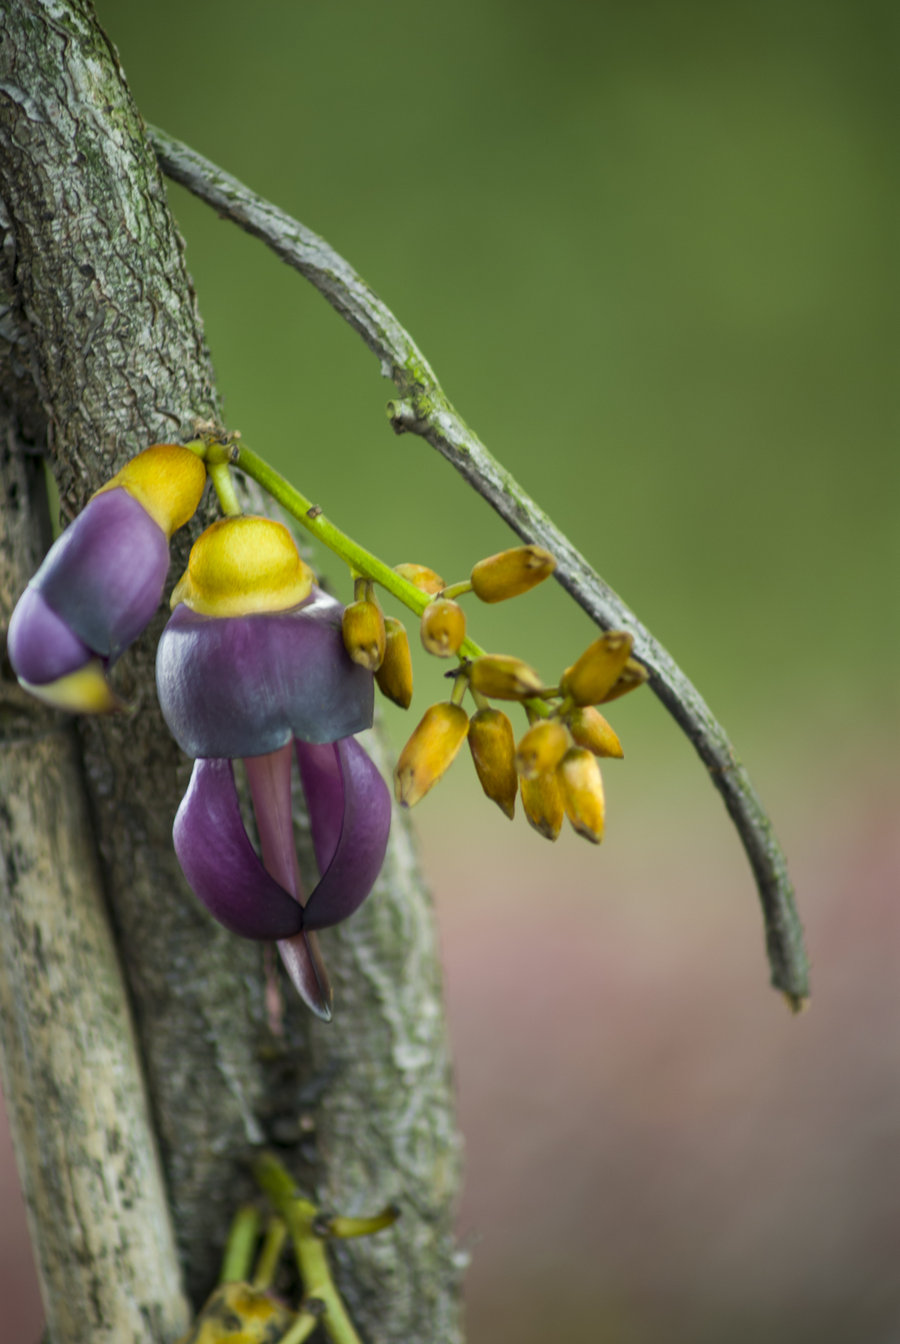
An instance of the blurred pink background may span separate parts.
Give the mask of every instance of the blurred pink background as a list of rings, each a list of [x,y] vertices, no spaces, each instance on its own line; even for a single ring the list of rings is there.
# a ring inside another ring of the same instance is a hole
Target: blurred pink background
[[[468,762],[458,762],[443,806],[438,791],[420,809],[425,857],[438,900],[468,1173],[458,1228],[472,1259],[467,1288],[472,1344],[564,1338],[572,1344],[698,1344],[766,1339],[771,1344],[893,1344],[900,1336],[900,982],[896,796],[861,745],[840,759],[795,759],[796,780],[775,772],[767,789],[798,887],[813,966],[813,1004],[794,1018],[767,984],[760,919],[742,853],[716,797],[689,756],[655,780],[643,781],[640,759],[607,765],[611,828],[600,852],[567,834],[550,847],[518,820],[512,827],[469,789]],[[6,1133],[2,1139],[0,1247],[0,1344],[37,1341],[41,1317]]]

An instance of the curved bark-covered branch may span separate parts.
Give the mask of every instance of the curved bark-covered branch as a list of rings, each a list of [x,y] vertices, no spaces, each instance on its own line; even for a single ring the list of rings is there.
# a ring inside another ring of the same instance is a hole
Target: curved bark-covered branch
[[[756,880],[762,907],[772,982],[796,1010],[809,995],[807,961],[785,857],[747,771],[739,761],[726,734],[695,687],[650,632],[507,471],[493,457],[452,406],[420,349],[386,306],[343,257],[336,253],[324,240],[195,151],[155,127],[150,133],[164,172],[264,243],[307,278],[351,325],[379,359],[383,375],[393,381],[402,399],[388,406],[395,431],[418,433],[443,455],[525,541],[545,546],[557,559],[556,578],[601,628],[628,628],[635,635],[635,655],[649,668],[651,687],[696,748],[740,836]]]
[[[163,726],[155,701],[152,663],[163,614],[117,666],[119,689],[134,708],[129,716],[72,724],[30,710],[21,731],[0,732],[0,776],[10,789],[23,770],[22,803],[0,809],[8,911],[25,910],[27,875],[39,866],[45,926],[56,930],[45,998],[56,985],[78,985],[78,1007],[54,997],[59,1022],[48,1022],[39,996],[40,962],[34,959],[34,919],[8,914],[3,953],[23,974],[0,982],[0,1045],[7,1061],[6,1087],[46,1291],[53,1344],[170,1343],[184,1316],[177,1265],[160,1232],[166,1211],[145,1212],[160,1262],[157,1273],[126,1229],[128,1187],[115,1184],[118,1160],[152,1196],[152,1141],[108,1130],[109,1106],[123,1089],[137,1115],[149,1096],[182,1271],[194,1302],[210,1289],[234,1204],[254,1192],[247,1160],[259,1144],[275,1146],[304,1189],[324,1207],[350,1214],[397,1202],[404,1212],[396,1227],[342,1248],[338,1283],[358,1327],[369,1344],[425,1339],[458,1344],[459,1272],[451,1225],[458,1159],[433,918],[405,822],[398,819],[382,878],[366,906],[344,929],[321,938],[336,990],[336,1021],[322,1026],[286,991],[283,1036],[272,1035],[266,1008],[262,950],[213,925],[186,888],[171,849],[171,823],[190,770]],[[9,292],[0,314],[0,333],[15,351],[0,373],[9,418],[7,503],[22,503],[27,443],[52,463],[66,519],[130,455],[150,443],[190,438],[196,418],[215,418],[218,406],[194,296],[154,155],[113,50],[86,0],[10,0],[0,8],[0,215]],[[103,1137],[89,1155],[97,1181],[77,1207],[85,1235],[56,1236],[41,1188],[41,1161],[57,1163],[60,1188],[74,1188],[84,1173],[78,1136],[90,1096],[106,1099],[90,1117]],[[123,1293],[138,1280],[159,1305],[125,1329],[102,1291],[114,1263],[100,1250],[110,1243],[128,1266]],[[30,513],[9,535],[15,562],[0,585],[3,621],[47,540]],[[71,1017],[81,1020],[94,1048],[82,1065],[81,1089],[62,1087],[77,1062],[55,1047]],[[46,1154],[30,1141],[31,1116],[46,1112],[57,1088],[61,1131]],[[0,724],[17,724],[22,701],[6,664],[0,680]],[[173,572],[183,567],[189,537],[176,538]],[[65,845],[54,826],[78,830],[81,846]],[[76,1308],[67,1314],[56,1302],[66,1281]],[[30,1052],[37,1064],[28,1079],[18,1057]],[[121,1005],[126,993],[133,1007],[134,1035]],[[28,782],[40,770],[41,794]]]

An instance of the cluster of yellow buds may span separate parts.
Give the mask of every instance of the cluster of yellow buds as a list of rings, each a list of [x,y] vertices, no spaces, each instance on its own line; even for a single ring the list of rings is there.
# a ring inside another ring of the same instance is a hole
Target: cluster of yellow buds
[[[549,716],[535,720],[519,742],[516,758],[524,810],[531,824],[549,840],[557,838],[565,814],[577,833],[597,844],[604,836],[605,800],[598,758],[621,758],[624,754],[617,734],[595,705],[612,700],[641,684],[646,678],[646,670],[631,657],[632,637],[623,631],[612,631],[597,639],[561,677],[557,694],[551,698]]]
[[[518,791],[528,821],[545,839],[556,840],[566,816],[577,833],[597,844],[604,837],[605,803],[599,758],[620,758],[624,755],[618,736],[595,705],[604,704],[641,685],[647,678],[646,669],[631,656],[632,635],[616,630],[599,637],[560,678],[558,687],[543,686],[535,670],[515,658],[485,655],[462,667],[461,673],[479,706],[468,724],[468,741],[483,792],[512,819]],[[502,711],[478,702],[487,698],[522,701],[530,724],[516,746],[511,720]]]
[[[599,758],[623,757],[622,747],[614,730],[596,707],[639,687],[647,678],[646,670],[632,655],[633,636],[623,631],[609,631],[599,638],[549,687],[529,664],[509,655],[483,653],[467,636],[465,613],[457,599],[472,591],[482,602],[493,603],[523,594],[547,578],[555,568],[554,558],[543,547],[518,546],[476,563],[468,580],[448,585],[438,574],[423,565],[397,565],[396,572],[428,598],[421,612],[420,633],[423,648],[436,657],[458,659],[451,698],[430,706],[402,751],[395,772],[395,796],[406,808],[415,805],[439,780],[467,740],[483,792],[511,819],[519,792],[528,822],[547,839],[556,839],[566,815],[576,832],[598,844],[603,836],[605,808]],[[374,671],[379,688],[393,701],[407,709],[412,699],[412,669],[407,631],[399,620],[383,617],[369,580],[357,579],[356,601],[345,610],[343,630],[349,656]],[[522,703],[529,725],[517,745],[511,719],[490,701]],[[469,694],[476,708],[470,717],[462,702]]]

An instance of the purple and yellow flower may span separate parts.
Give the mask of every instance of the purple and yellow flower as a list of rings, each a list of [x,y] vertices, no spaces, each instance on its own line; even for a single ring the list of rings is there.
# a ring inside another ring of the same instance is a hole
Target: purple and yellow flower
[[[119,704],[106,676],[110,666],[141,633],[160,605],[169,564],[169,540],[174,532],[191,518],[199,503],[206,479],[205,465],[193,452],[177,445],[154,445],[129,461],[91,500],[53,545],[13,611],[8,634],[8,654],[19,681],[32,694],[58,708],[83,712],[106,712]]]
[[[380,773],[352,735],[372,725],[373,674],[349,659],[342,640],[342,605],[317,589],[287,527],[266,518],[234,517],[215,522],[193,546],[187,573],[173,592],[174,611],[158,646],[157,681],[162,714],[179,745],[195,760],[191,781],[174,822],[176,854],[190,886],[216,919],[243,938],[276,941],[285,967],[305,1002],[324,1020],[331,1016],[331,989],[314,932],[351,916],[369,893],[380,871],[390,828],[390,797]],[[295,760],[307,805],[320,880],[306,896],[301,882],[292,827],[291,783]],[[243,759],[259,833],[261,856],[257,854],[241,818],[233,760]]]

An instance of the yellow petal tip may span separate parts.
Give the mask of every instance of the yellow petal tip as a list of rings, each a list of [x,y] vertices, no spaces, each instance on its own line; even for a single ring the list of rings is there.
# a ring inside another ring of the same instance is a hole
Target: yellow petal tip
[[[93,659],[79,669],[52,682],[41,685],[36,685],[19,679],[23,688],[36,698],[54,708],[72,713],[95,714],[107,714],[123,709],[125,704],[115,693],[109,683],[103,663],[98,659]]]

